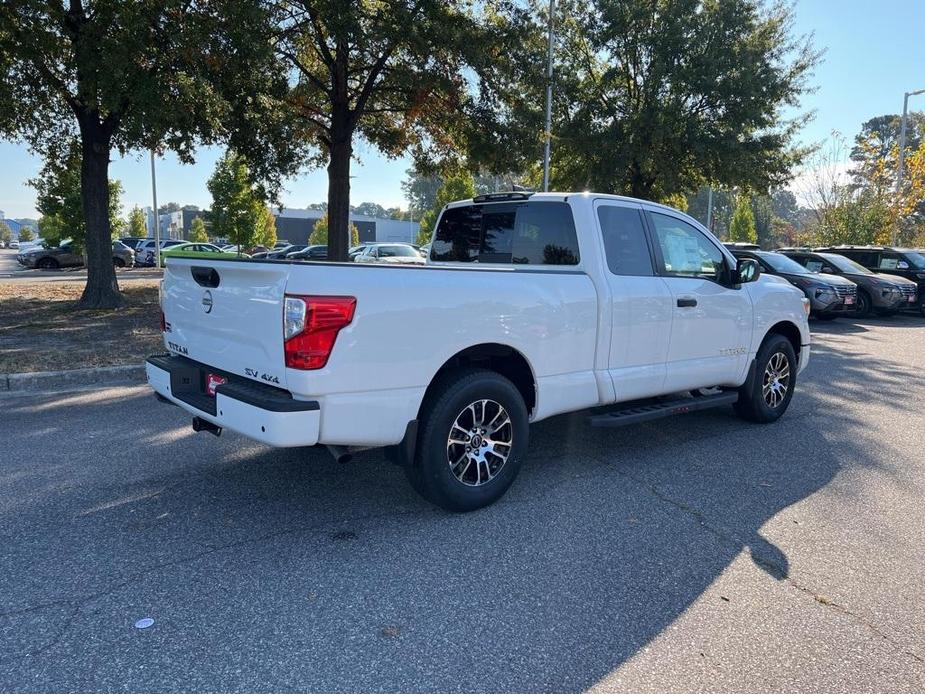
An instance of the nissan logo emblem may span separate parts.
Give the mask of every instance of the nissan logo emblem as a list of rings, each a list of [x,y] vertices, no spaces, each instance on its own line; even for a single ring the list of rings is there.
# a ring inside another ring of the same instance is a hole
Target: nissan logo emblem
[[[213,307],[213,300],[211,292],[208,290],[206,290],[203,296],[201,303],[204,309],[205,313],[210,313]]]

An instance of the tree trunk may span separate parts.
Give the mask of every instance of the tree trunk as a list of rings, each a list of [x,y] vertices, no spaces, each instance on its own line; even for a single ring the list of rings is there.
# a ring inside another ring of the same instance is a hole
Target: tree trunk
[[[112,256],[112,244],[109,211],[109,183],[108,172],[110,152],[110,139],[91,125],[81,128],[82,159],[81,174],[81,197],[86,228],[85,249],[87,261],[87,283],[78,305],[79,309],[108,309],[121,307],[125,303],[117,285]]]
[[[328,194],[328,260],[343,262],[348,260],[348,252],[350,245],[350,169],[352,154],[352,130],[347,123],[338,123],[336,116],[332,125],[332,133],[329,156],[328,177],[329,181]]]

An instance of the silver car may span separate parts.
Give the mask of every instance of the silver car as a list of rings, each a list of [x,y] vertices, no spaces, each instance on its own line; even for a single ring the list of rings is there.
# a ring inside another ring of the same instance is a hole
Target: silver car
[[[404,243],[374,243],[368,245],[353,258],[354,262],[363,263],[409,264],[422,265],[427,262],[412,245]]]

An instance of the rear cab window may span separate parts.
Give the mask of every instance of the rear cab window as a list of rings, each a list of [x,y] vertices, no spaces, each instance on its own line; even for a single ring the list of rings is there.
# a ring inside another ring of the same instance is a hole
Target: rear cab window
[[[579,264],[580,256],[575,226],[571,208],[567,203],[558,201],[526,201],[522,202],[486,203],[459,206],[444,210],[432,242],[430,259],[435,262],[477,262],[481,264],[505,264],[539,266],[571,266]]]

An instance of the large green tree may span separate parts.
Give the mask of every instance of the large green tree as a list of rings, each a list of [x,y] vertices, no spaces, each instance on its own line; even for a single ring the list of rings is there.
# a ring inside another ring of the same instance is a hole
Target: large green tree
[[[12,231],[7,223],[3,221],[0,221],[0,244],[7,245],[12,241]]]
[[[253,157],[255,177],[264,174],[274,183],[292,165],[291,150],[284,144],[294,141],[275,99],[286,92],[286,75],[279,67],[266,31],[267,13],[261,3],[250,0],[133,0],[72,0],[51,3],[39,0],[5,0],[0,6],[0,134],[20,139],[47,158],[61,153],[75,137],[81,146],[81,197],[85,220],[88,279],[79,307],[117,307],[123,302],[111,263],[108,171],[112,150],[171,149],[184,161],[191,161],[196,142],[229,141]],[[265,139],[279,146],[266,146]]]
[[[42,238],[49,243],[56,244],[67,237],[74,242],[75,248],[86,250],[86,219],[81,184],[82,150],[78,142],[72,142],[61,158],[53,157],[48,158],[38,176],[28,182],[37,192],[36,208],[43,215],[40,224]],[[108,184],[107,207],[111,237],[115,237],[121,229],[121,182],[111,179]]]
[[[191,242],[198,242],[202,243],[207,242],[209,238],[202,218],[197,217],[192,220],[188,240]]]
[[[803,152],[795,147],[794,136],[806,118],[785,119],[784,112],[798,105],[818,55],[807,39],[792,34],[793,12],[788,4],[748,0],[562,0],[556,13],[560,36],[556,54],[552,171],[554,189],[590,189],[660,200],[695,189],[706,182],[763,191],[785,179]],[[519,63],[532,66],[504,96],[513,118],[530,125],[536,162],[541,158],[543,84],[535,55],[541,55],[546,0],[533,0],[533,39],[520,48],[525,51]]]
[[[485,76],[496,71],[496,59],[505,55],[500,48],[509,39],[494,0],[474,4],[465,0],[304,0],[273,3],[278,12],[279,50],[298,77],[288,100],[303,130],[304,140],[314,148],[312,163],[328,167],[329,259],[342,261],[347,259],[351,162],[357,138],[391,157],[410,150],[421,159],[441,159],[467,148],[466,135],[479,116],[485,90]]]
[[[743,242],[756,243],[758,239],[755,222],[752,210],[750,197],[747,194],[741,193],[737,196],[735,208],[730,225],[729,234],[729,240],[733,242]]]
[[[135,205],[129,214],[126,231],[128,236],[132,237],[141,238],[147,237],[147,220],[143,211]]]
[[[217,237],[224,238],[243,249],[266,243],[271,240],[275,243],[275,219],[266,206],[265,193],[260,187],[254,185],[251,172],[243,156],[229,150],[217,163],[215,170],[207,184],[213,199],[211,214],[212,234]]]

